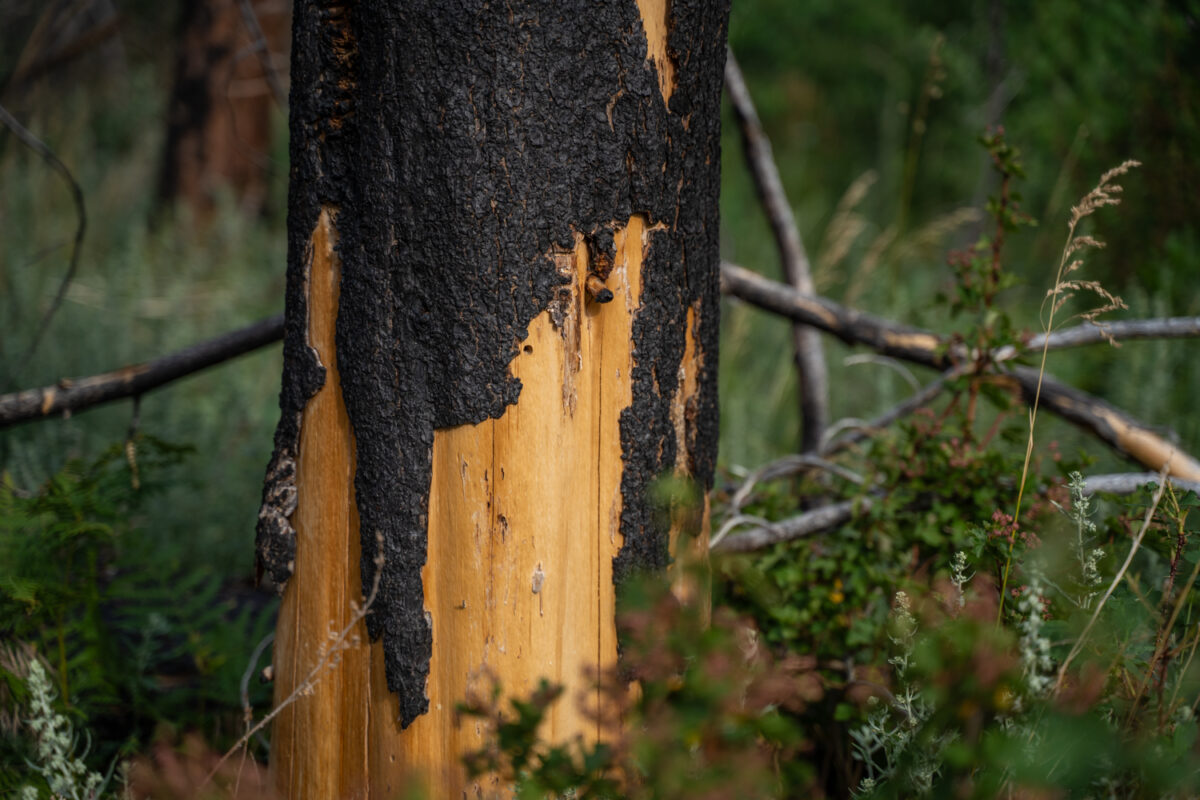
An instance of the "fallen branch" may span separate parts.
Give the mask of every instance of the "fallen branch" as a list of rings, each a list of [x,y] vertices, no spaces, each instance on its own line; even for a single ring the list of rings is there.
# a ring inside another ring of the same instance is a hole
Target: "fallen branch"
[[[0,396],[0,428],[59,414],[66,415],[100,404],[142,394],[178,379],[268,345],[282,338],[283,318],[281,314],[148,362],[124,367],[115,371],[78,379],[64,379],[54,385]]]
[[[767,311],[799,321],[833,335],[849,345],[862,344],[881,354],[930,367],[944,369],[951,366],[948,353],[938,351],[944,347],[941,337],[929,331],[901,324],[844,306],[821,296],[809,296],[736,265],[722,261],[720,278],[722,291]]]
[[[1160,481],[1160,474],[1151,472],[1141,472],[1139,473],[1120,473],[1089,476],[1084,478],[1085,494],[1104,493],[1120,495],[1133,494],[1148,484],[1158,485]],[[1200,494],[1200,482],[1170,477],[1166,481],[1178,490],[1191,491]]]
[[[848,308],[822,297],[804,295],[788,287],[732,264],[723,263],[721,267],[722,290],[763,309],[819,328],[850,344],[864,344],[879,353],[937,369],[949,369],[955,360],[964,360],[965,353],[955,351],[947,340],[930,331],[903,325]],[[1156,430],[1104,401],[1070,386],[1046,374],[1042,380],[1040,405],[1091,433],[1121,453],[1151,469],[1160,470],[1169,465],[1170,476],[1191,480],[1200,480],[1200,463],[1161,436]],[[1027,367],[1016,367],[1000,374],[1000,379],[1019,391],[1025,402],[1031,402],[1037,393],[1038,371]]]
[[[796,290],[808,295],[816,293],[809,262],[767,138],[763,129],[739,66],[731,50],[727,50],[725,70],[725,86],[738,123],[746,159],[758,194],[771,226],[787,281]],[[829,421],[828,374],[820,337],[815,331],[796,321],[793,325],[793,337],[798,373],[802,427],[801,447],[805,452],[816,451]]]
[[[762,549],[775,544],[825,532],[850,521],[857,512],[869,508],[871,502],[870,498],[862,498],[856,510],[854,501],[846,501],[803,513],[781,521],[772,522],[756,517],[743,515],[730,519],[735,524],[722,529],[722,535],[711,540],[711,551],[715,553],[742,553]],[[1102,492],[1121,495],[1132,494],[1148,484],[1159,485],[1163,478],[1159,472],[1109,474],[1092,476],[1085,478],[1086,493]],[[1200,481],[1167,477],[1166,482],[1180,490],[1200,493]],[[731,535],[728,531],[743,525],[751,525],[750,529]]]
[[[823,456],[839,451],[926,403],[942,389],[945,381],[962,370],[952,365],[946,341],[932,332],[899,324],[849,308],[819,296],[808,296],[737,266],[723,262],[721,269],[722,290],[768,311],[803,322],[838,337],[845,343],[866,345],[879,353],[925,366],[952,370],[911,398],[877,418],[856,427],[864,429],[835,437],[820,448]],[[108,373],[72,380],[66,379],[55,385],[0,396],[0,428],[60,414],[68,415],[99,404],[141,394],[198,371],[275,342],[282,337],[283,323],[282,314],[144,364],[128,366]],[[1200,481],[1200,463],[1167,440],[1156,430],[1106,402],[1046,375],[1043,380],[1041,406],[1085,429],[1125,455],[1149,468],[1160,470],[1169,460],[1171,477],[1187,481]],[[1029,401],[1036,391],[1037,371],[1019,366],[997,376]],[[1165,326],[1177,332],[1187,326],[1175,319]]]
[[[1200,462],[1161,435],[1158,431],[1105,401],[1062,382],[1046,373],[1042,379],[1040,404],[1044,408],[1093,434],[1122,454],[1146,467],[1158,470],[1167,469],[1168,476],[1193,481],[1200,481]],[[1025,401],[1031,404],[1037,388],[1038,371],[1030,367],[1017,367],[1004,374],[1015,380]]]
[[[712,553],[737,553],[753,551],[778,543],[792,540],[822,532],[846,523],[853,517],[856,510],[868,507],[871,501],[865,498],[856,501],[846,501],[826,506],[775,522],[757,521],[751,529],[712,542]]]
[[[1200,337],[1200,316],[1186,317],[1159,318],[1105,322],[1102,328],[1092,324],[1086,324],[1050,333],[1047,347],[1051,350],[1095,344],[1108,343],[1110,339],[1117,341],[1148,339],[1167,339]],[[1027,348],[1040,349],[1046,341],[1047,335],[1041,334],[1030,340]]]

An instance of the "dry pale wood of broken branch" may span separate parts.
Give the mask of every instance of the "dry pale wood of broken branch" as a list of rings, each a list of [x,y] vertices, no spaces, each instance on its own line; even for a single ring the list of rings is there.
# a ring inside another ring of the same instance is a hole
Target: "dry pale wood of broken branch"
[[[763,309],[817,327],[851,344],[864,344],[882,354],[941,370],[952,368],[966,353],[954,354],[948,340],[930,331],[902,325],[842,306],[825,298],[808,296],[735,265],[723,263],[721,270],[722,290]],[[1042,379],[1040,406],[1088,431],[1124,455],[1151,469],[1167,469],[1169,475],[1187,480],[1200,480],[1200,463],[1150,426],[1102,400],[1072,387],[1047,374]],[[1037,391],[1038,371],[1024,367],[1016,367],[1000,373],[999,381],[1018,391],[1026,402],[1032,402]]]

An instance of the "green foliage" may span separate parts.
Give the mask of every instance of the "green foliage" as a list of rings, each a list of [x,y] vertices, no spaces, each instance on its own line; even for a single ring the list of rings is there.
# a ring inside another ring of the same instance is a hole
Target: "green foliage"
[[[38,788],[44,788],[52,798],[63,798],[67,800],[93,800],[102,794],[107,780],[98,773],[90,771],[76,752],[78,743],[69,720],[53,709],[54,693],[44,668],[38,659],[30,661],[28,681],[31,698],[28,726],[35,741],[37,762],[30,767],[44,787],[26,784],[21,787],[21,797],[33,800],[41,795]]]
[[[541,740],[538,729],[561,697],[562,689],[543,682],[530,696],[510,698],[506,710],[501,689],[493,680],[489,691],[476,693],[460,706],[459,714],[487,722],[487,745],[464,760],[473,777],[489,775],[514,788],[515,797],[531,799],[551,797],[657,799],[704,797],[786,797],[791,788],[813,784],[813,771],[797,755],[808,745],[788,715],[822,699],[824,689],[808,659],[774,660],[760,644],[754,629],[725,610],[719,610],[710,624],[699,608],[681,606],[659,578],[638,580],[625,587],[617,624],[622,638],[622,667],[596,677],[599,705],[581,698],[605,741],[552,743]]]
[[[666,666],[643,677],[650,699],[617,703],[637,723],[633,739],[612,747],[538,742],[536,722],[567,701],[546,686],[512,708],[486,692],[481,709],[497,724],[495,748],[474,766],[500,771],[527,796],[611,791],[614,774],[641,776],[639,791],[699,795],[705,787],[752,796],[847,796],[873,769],[849,757],[852,734],[874,726],[876,795],[939,795],[1195,796],[1197,666],[1195,497],[1166,494],[1127,570],[1087,629],[1123,562],[1152,493],[1086,510],[1061,479],[1085,459],[1116,464],[1107,453],[1064,459],[1040,446],[1025,487],[1035,500],[1011,521],[1025,423],[1003,385],[964,377],[953,380],[945,399],[838,458],[873,487],[840,491],[863,511],[842,529],[717,564],[717,599],[756,619],[759,653],[791,667],[773,700],[736,702],[725,663],[740,663],[739,635],[720,622],[707,632],[663,608],[666,629],[646,622]],[[1200,272],[1200,122],[1195,0],[1177,4],[1038,4],[753,0],[734,3],[731,34],[780,165],[822,292],[882,315],[953,333],[983,356],[1033,328],[1071,203],[1101,170],[1131,155],[1146,161],[1123,214],[1105,221],[1111,245],[1095,266],[1141,317],[1200,313],[1193,277]],[[118,748],[144,748],[155,726],[200,729],[214,744],[229,736],[243,657],[269,625],[269,610],[237,587],[252,563],[250,532],[276,410],[278,351],[260,353],[144,398],[141,426],[169,439],[204,442],[185,472],[169,468],[175,456],[141,440],[141,491],[110,446],[130,424],[124,404],[0,434],[0,640],[37,647],[58,687],[54,711],[92,739],[87,769],[104,772]],[[123,9],[122,32],[132,63],[101,92],[92,86],[26,97],[20,113],[78,175],[91,217],[80,272],[36,360],[19,363],[30,333],[55,290],[74,221],[59,179],[8,137],[0,142],[1,300],[9,335],[0,338],[0,389],[7,391],[144,359],[279,309],[283,258],[282,215],[252,221],[228,201],[203,233],[154,204],[168,59],[145,64],[172,8],[140,2]],[[791,451],[798,436],[788,326],[740,304],[727,304],[721,341],[721,459],[730,469]],[[1149,420],[1176,426],[1186,451],[1200,450],[1195,343],[1162,341],[1051,361],[1054,373]],[[722,245],[725,256],[770,274],[777,258],[728,125],[722,201]],[[847,348],[827,345],[838,412],[866,419],[904,397],[909,385],[897,372],[842,363]],[[762,486],[746,511],[774,520],[806,509],[804,498],[833,494],[829,478],[808,475]],[[7,766],[37,758],[35,739],[0,726],[0,795],[15,791]],[[29,706],[25,669],[0,659],[0,712]],[[1001,123],[1025,148],[1029,175],[1018,197],[1016,151],[992,133],[982,152],[971,143],[978,130]],[[14,58],[36,14],[25,10],[0,36]],[[889,628],[899,590],[912,597],[913,635]],[[1080,450],[1081,434],[1041,426],[1066,454]],[[1017,237],[1021,203],[1044,224]],[[286,169],[278,168],[272,208],[281,211]],[[1082,643],[1057,692],[1055,670]],[[1003,615],[998,576],[1012,562]],[[971,211],[992,193],[990,224]],[[984,232],[943,270],[933,265]],[[282,132],[273,162],[287,162]]]
[[[157,725],[204,726],[213,737],[227,736],[235,730],[241,660],[271,620],[266,607],[237,609],[218,576],[159,563],[151,534],[135,525],[144,500],[178,478],[173,474],[191,450],[141,436],[135,446],[114,446],[95,462],[72,461],[34,494],[19,493],[7,478],[0,487],[0,639],[32,646],[53,668],[62,712],[95,737],[86,759],[94,768],[103,769],[120,753],[131,754],[147,744]],[[17,763],[30,756],[31,739],[9,734],[0,740],[0,763]],[[27,698],[19,663],[3,664],[0,673],[15,703]],[[134,489],[132,463],[137,463],[138,488]]]
[[[916,693],[921,713],[908,714],[897,704],[871,711],[856,737],[889,756],[860,786],[862,794],[877,797],[993,797],[1003,790],[1051,791],[1061,796],[1193,796],[1200,786],[1200,753],[1196,748],[1195,704],[1200,693],[1200,672],[1190,658],[1198,639],[1194,623],[1180,621],[1196,601],[1191,595],[1197,572],[1185,583],[1166,581],[1149,569],[1149,580],[1119,581],[1103,607],[1094,588],[1112,585],[1118,565],[1112,558],[1098,564],[1069,541],[1057,551],[1049,543],[1028,550],[1020,557],[1022,579],[1005,626],[996,627],[998,569],[979,570],[960,603],[929,595],[908,640],[891,639],[894,648],[911,666],[896,673],[897,697]],[[1169,535],[1159,538],[1160,553],[1145,553],[1146,566],[1165,554],[1176,567],[1200,559],[1199,531],[1186,517],[1200,502],[1192,495],[1170,500],[1158,520]],[[1089,519],[1089,500],[1076,480],[1064,514],[1076,531],[1101,532]],[[1070,653],[1076,646],[1088,654],[1088,664],[1068,670]],[[1098,621],[1089,636],[1085,621],[1095,615]]]
[[[945,383],[944,398],[837,456],[836,464],[786,482],[757,487],[751,503],[736,506],[748,518],[776,519],[805,510],[798,498],[856,499],[855,519],[835,531],[774,546],[760,555],[730,559],[721,565],[727,601],[753,615],[773,646],[818,658],[827,684],[842,693],[834,721],[854,721],[846,740],[816,755],[830,764],[824,788],[832,793],[879,797],[992,797],[1005,792],[1047,791],[1072,796],[1192,796],[1200,771],[1194,716],[1200,684],[1191,656],[1200,640],[1191,592],[1200,574],[1200,546],[1186,520],[1196,498],[1181,499],[1170,489],[1161,504],[1145,496],[1128,501],[1101,526],[1080,477],[1052,443],[1046,460],[1021,448],[1034,420],[1014,416],[1005,383],[987,373],[999,349],[1019,342],[999,296],[1015,282],[1006,265],[1008,236],[1028,224],[1012,182],[1023,174],[1015,151],[998,131],[981,139],[1001,180],[987,208],[995,227],[968,250],[950,257],[956,284],[940,298],[971,327],[952,338],[967,356]],[[1064,264],[1095,239],[1077,240],[1076,223],[1102,206],[1115,204],[1112,180],[1132,164],[1108,172],[1074,211]],[[1113,308],[1120,303],[1099,284],[1059,276],[1051,303],[1059,303],[1059,290],[1093,292]],[[829,724],[823,708],[809,708],[793,721],[808,734]],[[858,476],[856,490],[834,493],[829,475]],[[1004,511],[1023,493],[1033,498],[1015,519]],[[866,702],[853,691],[856,684],[872,686]],[[1142,531],[1130,521],[1149,506]],[[838,755],[849,749],[857,756],[857,768]],[[1142,536],[1156,524],[1167,534]]]

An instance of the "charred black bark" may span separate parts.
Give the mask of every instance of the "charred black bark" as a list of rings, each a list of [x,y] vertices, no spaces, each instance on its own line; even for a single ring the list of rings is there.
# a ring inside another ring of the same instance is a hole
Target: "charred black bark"
[[[286,364],[273,470],[295,458],[300,413],[322,378],[305,337],[306,246],[321,207],[335,207],[342,275],[336,338],[343,393],[357,444],[355,488],[361,524],[363,583],[373,581],[376,530],[382,533],[384,563],[379,594],[368,622],[371,636],[384,638],[388,686],[399,693],[403,726],[428,709],[424,690],[432,642],[422,589],[434,429],[499,418],[522,390],[508,370],[532,319],[544,310],[562,281],[551,256],[581,233],[599,245],[634,214],[644,214],[656,229],[648,245],[640,310],[634,323],[634,404],[621,415],[625,544],[614,565],[618,579],[636,568],[662,568],[668,561],[667,532],[656,520],[647,495],[651,481],[683,459],[700,482],[710,484],[716,445],[719,123],[727,2],[675,0],[669,45],[679,81],[666,108],[635,1],[453,5],[431,0],[330,7],[304,1],[295,10]],[[696,310],[698,347],[705,355],[689,453],[677,453],[671,416],[689,306]],[[259,524],[259,554],[274,578],[289,573],[288,531]]]

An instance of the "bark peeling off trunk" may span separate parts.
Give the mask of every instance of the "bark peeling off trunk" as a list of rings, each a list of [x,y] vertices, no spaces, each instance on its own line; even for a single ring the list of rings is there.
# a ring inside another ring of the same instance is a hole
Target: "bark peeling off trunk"
[[[388,687],[399,694],[400,723],[406,726],[429,707],[425,689],[433,637],[422,590],[434,431],[500,417],[522,392],[510,369],[534,317],[547,309],[566,280],[554,256],[572,251],[581,233],[598,263],[612,251],[612,232],[636,214],[646,217],[649,228],[641,303],[633,329],[633,403],[621,413],[623,547],[613,566],[617,580],[639,568],[660,569],[668,563],[668,531],[656,520],[647,495],[651,481],[681,461],[700,483],[710,484],[716,443],[717,264],[720,102],[727,3],[681,0],[671,3],[668,45],[650,51],[637,3],[584,0],[531,9],[519,3],[463,9],[427,2],[353,4],[342,18],[308,3],[298,4],[294,49],[288,341],[294,355],[303,340],[303,246],[322,204],[337,206],[342,278],[337,325],[337,360],[357,449],[355,489],[361,524],[363,583],[372,583],[376,531],[382,532],[385,563],[368,630],[384,639]],[[703,353],[688,453],[678,453],[676,397],[689,309],[695,309],[697,348]],[[295,442],[296,414],[312,391],[314,371],[291,367],[286,372],[276,459]],[[673,89],[661,82],[654,64],[673,62]],[[287,571],[260,545],[272,575]]]

